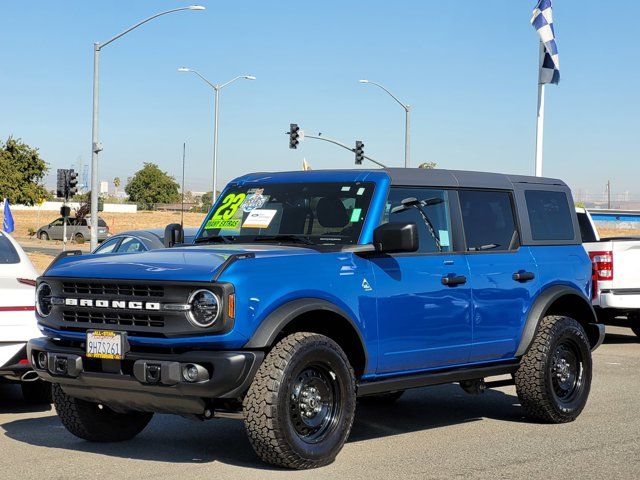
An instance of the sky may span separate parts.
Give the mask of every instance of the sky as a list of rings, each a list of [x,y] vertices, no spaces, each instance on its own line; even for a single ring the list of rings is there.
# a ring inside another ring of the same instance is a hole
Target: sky
[[[358,82],[362,77],[381,83],[411,107],[411,163],[434,162],[442,168],[533,174],[539,38],[529,23],[535,0],[395,0],[290,2],[263,0],[225,2],[201,0],[206,11],[184,11],[160,17],[105,47],[101,52],[100,95],[100,180],[129,177],[146,162],[154,162],[179,180],[181,173],[182,143],[186,142],[186,188],[197,191],[211,190],[213,138],[213,90],[193,74],[176,72],[179,66],[193,67],[214,83],[222,83],[238,75],[256,75],[257,81],[239,80],[221,91],[219,133],[219,186],[248,171],[300,170],[304,157],[314,169],[354,167],[353,154],[328,143],[306,138],[295,151],[288,148],[288,124],[297,123],[308,135],[318,133],[350,145],[362,139],[366,154],[392,167],[404,162],[404,110],[381,90]],[[577,192],[601,193],[610,178],[613,191],[640,195],[640,42],[637,29],[640,2],[622,1],[554,0],[554,18],[561,65],[561,84],[547,87],[543,175],[564,179]],[[179,0],[94,1],[0,0],[0,140],[12,135],[38,148],[52,169],[47,182],[53,185],[55,169],[90,163],[93,41],[105,41],[140,20],[162,10],[190,4]]]

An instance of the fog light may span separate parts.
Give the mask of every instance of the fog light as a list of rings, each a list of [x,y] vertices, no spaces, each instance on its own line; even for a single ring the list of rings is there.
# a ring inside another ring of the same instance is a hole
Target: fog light
[[[182,371],[182,375],[184,380],[191,383],[203,381],[209,379],[209,375],[207,370],[203,366],[195,364],[184,364]]]
[[[38,352],[37,356],[36,361],[38,368],[42,370],[46,370],[48,366],[48,357],[46,352]]]

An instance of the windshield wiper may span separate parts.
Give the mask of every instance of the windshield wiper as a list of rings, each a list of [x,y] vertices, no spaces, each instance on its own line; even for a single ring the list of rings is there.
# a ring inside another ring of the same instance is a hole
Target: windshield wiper
[[[200,237],[195,239],[194,243],[231,243],[235,241],[235,237],[226,235],[218,235],[216,236],[204,237]]]
[[[279,234],[275,235],[263,235],[257,236],[252,240],[257,242],[264,241],[274,241],[300,243],[307,245],[314,245],[316,244],[306,236],[302,235],[284,234]]]

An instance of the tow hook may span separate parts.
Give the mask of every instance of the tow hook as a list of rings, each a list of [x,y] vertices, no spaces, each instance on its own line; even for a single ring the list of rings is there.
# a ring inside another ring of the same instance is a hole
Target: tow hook
[[[467,393],[472,395],[476,395],[483,394],[486,389],[486,385],[484,379],[476,379],[474,380],[466,380],[459,383],[461,388]]]

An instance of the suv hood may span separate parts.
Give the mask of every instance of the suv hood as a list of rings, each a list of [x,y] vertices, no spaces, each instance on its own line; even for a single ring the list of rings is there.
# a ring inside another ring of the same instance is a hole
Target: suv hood
[[[208,282],[215,276],[222,265],[231,255],[241,253],[253,253],[257,259],[285,255],[310,255],[319,254],[314,249],[290,246],[268,245],[246,245],[210,245],[151,250],[147,252],[132,254],[110,254],[70,256],[62,259],[44,274],[48,277],[89,278],[96,279],[115,279]]]

